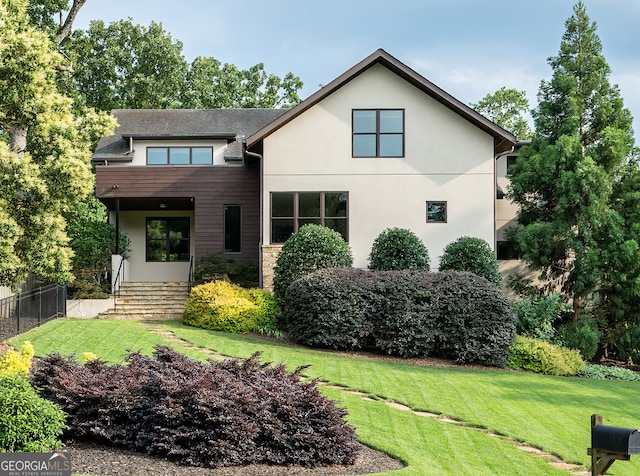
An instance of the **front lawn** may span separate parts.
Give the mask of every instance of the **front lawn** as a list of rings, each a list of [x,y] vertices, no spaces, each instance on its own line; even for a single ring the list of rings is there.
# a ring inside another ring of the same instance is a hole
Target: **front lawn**
[[[640,427],[640,412],[636,404],[640,386],[637,382],[605,381],[543,376],[530,373],[494,370],[447,369],[415,366],[340,355],[188,327],[174,321],[162,324],[164,328],[193,345],[230,356],[247,357],[259,350],[264,361],[285,362],[291,370],[300,365],[312,364],[303,374],[346,389],[322,386],[324,394],[341,402],[348,410],[350,423],[356,427],[359,438],[363,443],[391,454],[408,463],[407,468],[393,473],[398,475],[423,474],[526,475],[567,474],[528,452],[518,449],[515,440],[560,456],[565,461],[589,466],[590,414],[601,413],[606,424],[631,427]],[[11,340],[10,344],[18,348],[24,340],[31,340],[39,356],[58,351],[65,355],[90,351],[106,361],[118,362],[127,348],[150,354],[154,345],[168,343],[164,336],[152,333],[147,325],[139,322],[121,321],[60,319]],[[632,457],[631,462],[616,462],[607,474],[620,475],[640,474],[640,457]],[[391,407],[384,401],[395,401],[417,411],[441,414],[461,422],[451,423]],[[206,354],[183,345],[170,344],[191,357],[206,358]],[[347,390],[358,391],[372,397],[368,399]],[[489,433],[504,435],[509,438],[497,438]]]

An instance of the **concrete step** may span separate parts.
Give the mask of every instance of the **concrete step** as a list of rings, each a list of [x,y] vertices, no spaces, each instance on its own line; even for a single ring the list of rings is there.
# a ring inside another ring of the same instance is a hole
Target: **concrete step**
[[[119,295],[115,300],[116,304],[114,308],[102,313],[97,317],[108,319],[131,319],[148,320],[181,319],[188,296],[188,283],[181,283],[167,282],[163,283],[143,282],[122,282]]]

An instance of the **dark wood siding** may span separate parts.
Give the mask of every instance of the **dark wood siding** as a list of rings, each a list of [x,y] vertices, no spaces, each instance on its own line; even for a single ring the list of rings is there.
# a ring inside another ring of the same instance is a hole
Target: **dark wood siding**
[[[115,199],[120,197],[120,210],[157,210],[160,203],[165,203],[174,209],[195,209],[195,258],[214,252],[224,253],[223,219],[224,213],[224,205],[242,205],[242,253],[229,256],[239,260],[254,260],[258,258],[259,246],[259,167],[239,166],[209,166],[205,167],[191,166],[178,167],[174,166],[97,166],[96,171],[96,196],[112,210],[115,210]]]

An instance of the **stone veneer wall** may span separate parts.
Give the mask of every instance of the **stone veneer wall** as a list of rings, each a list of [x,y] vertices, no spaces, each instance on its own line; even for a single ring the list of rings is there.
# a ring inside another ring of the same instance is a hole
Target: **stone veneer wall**
[[[278,255],[283,245],[263,245],[262,250],[262,288],[272,291],[273,287],[274,269]]]

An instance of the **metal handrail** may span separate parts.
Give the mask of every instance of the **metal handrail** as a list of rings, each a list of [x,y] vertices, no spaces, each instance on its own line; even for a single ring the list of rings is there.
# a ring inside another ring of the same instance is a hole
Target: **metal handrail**
[[[194,258],[192,255],[190,258],[190,265],[188,279],[188,292],[190,292],[192,287],[194,271]]]
[[[124,274],[124,257],[120,256],[121,259],[115,279],[113,281],[113,287],[112,292],[114,299],[114,311],[117,305],[117,300],[120,296],[120,287],[121,273]]]

